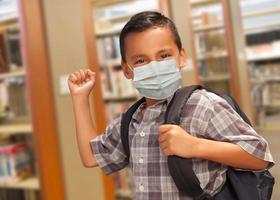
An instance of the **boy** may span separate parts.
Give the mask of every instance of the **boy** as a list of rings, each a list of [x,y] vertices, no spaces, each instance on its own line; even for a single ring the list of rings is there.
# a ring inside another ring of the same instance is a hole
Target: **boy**
[[[122,30],[120,37],[120,45],[122,60],[122,68],[126,78],[131,79],[141,95],[145,97],[146,102],[142,104],[134,114],[129,128],[130,162],[127,163],[120,137],[120,126],[121,116],[114,120],[107,128],[103,135],[98,137],[90,115],[88,99],[91,90],[94,86],[95,73],[89,70],[80,70],[70,75],[68,81],[73,101],[79,150],[83,164],[87,167],[99,166],[107,174],[115,172],[130,164],[136,188],[136,199],[156,199],[193,199],[185,194],[179,193],[169,173],[167,163],[167,155],[174,155],[193,159],[193,169],[197,176],[204,191],[214,195],[219,192],[225,182],[227,166],[243,169],[261,170],[267,168],[273,161],[266,141],[260,136],[235,113],[225,100],[204,90],[198,90],[194,92],[182,110],[181,126],[171,125],[163,125],[166,108],[174,93],[180,86],[180,69],[185,65],[186,54],[175,26],[172,21],[161,14],[156,12],[142,12],[132,17]]]

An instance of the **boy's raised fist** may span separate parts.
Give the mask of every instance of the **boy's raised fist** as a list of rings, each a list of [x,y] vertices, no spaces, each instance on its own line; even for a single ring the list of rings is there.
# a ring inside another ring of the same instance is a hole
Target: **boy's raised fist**
[[[89,69],[81,69],[69,75],[68,80],[68,85],[72,96],[88,96],[93,88],[95,84],[95,73],[93,72]]]

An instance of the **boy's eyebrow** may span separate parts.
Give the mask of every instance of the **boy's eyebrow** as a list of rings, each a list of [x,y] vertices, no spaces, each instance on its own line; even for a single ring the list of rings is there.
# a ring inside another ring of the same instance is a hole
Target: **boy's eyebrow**
[[[141,57],[145,57],[145,55],[143,54],[137,54],[139,55],[135,55],[131,56],[131,59],[135,59]]]
[[[172,48],[165,48],[160,50],[156,53],[158,54],[166,52],[172,52]],[[135,59],[145,57],[147,56],[144,54],[137,54],[132,56],[131,55],[131,59]]]
[[[159,51],[158,52],[158,53],[171,52],[172,52],[172,49],[170,48],[166,48],[164,49],[163,49]]]

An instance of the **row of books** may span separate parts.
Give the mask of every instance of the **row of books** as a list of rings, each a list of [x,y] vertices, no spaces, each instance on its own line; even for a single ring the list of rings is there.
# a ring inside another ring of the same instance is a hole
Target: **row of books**
[[[269,107],[280,107],[280,82],[276,82],[274,83],[262,85],[256,85],[253,87],[253,91],[252,93],[255,106],[262,107],[264,106]]]
[[[258,32],[254,34],[247,35],[246,38],[246,42],[248,46],[256,46],[266,44],[272,44],[273,42],[280,41],[280,27],[279,29],[273,30],[262,32]]]
[[[100,64],[103,65],[104,65],[104,61],[112,59],[120,58],[119,38],[120,37],[116,35],[114,35],[116,36],[110,36],[98,38],[96,44],[97,44],[98,54],[98,59]]]
[[[1,144],[0,149],[0,184],[11,183],[17,182],[21,180],[30,176],[31,176],[32,172],[31,156],[27,145],[25,142],[18,142],[14,143],[7,143]]]
[[[137,92],[133,85],[131,80],[127,79],[126,78],[123,73],[123,71],[119,68],[102,68],[100,73],[101,77],[101,84],[103,95],[105,99],[113,97],[114,98],[119,98],[138,95],[137,94]]]
[[[261,64],[252,64],[251,67],[251,74],[252,78],[257,79],[263,79],[265,78],[273,80],[273,78],[277,78],[280,79],[280,63],[278,62],[273,62],[267,63],[268,62]]]
[[[207,25],[213,25],[222,23],[223,18],[222,17],[221,6],[219,6],[220,10],[220,12],[213,12],[213,10],[206,10],[204,6],[203,10],[197,9],[193,9],[193,14],[194,18],[192,22],[193,22],[194,27],[199,27]]]
[[[40,196],[39,192],[35,192],[35,191],[31,193],[29,191],[25,191],[16,189],[4,189],[6,190],[0,189],[0,200],[39,200],[41,199]]]
[[[226,46],[225,34],[224,30],[214,30],[212,31],[204,32],[200,32],[195,35],[195,42],[196,48],[198,51],[197,53],[198,55],[209,52],[224,51],[227,49]]]
[[[7,79],[1,82],[0,83],[0,115],[1,117],[10,118],[23,116],[27,116],[29,114],[29,110],[27,102],[26,85],[24,77],[16,77],[18,78],[13,78]]]
[[[204,86],[208,88],[210,88],[217,92],[221,94],[225,94],[232,95],[231,93],[230,82],[228,81],[224,81],[222,82],[208,82],[204,83]]]
[[[202,60],[198,62],[199,66],[198,66],[200,74],[200,76],[205,77],[209,77],[221,74],[221,75],[228,74],[229,72],[228,60],[225,56],[224,58],[219,58],[206,60]]]
[[[276,59],[280,59],[280,55],[279,51],[280,47],[280,40],[279,40],[269,43],[265,43],[257,45],[247,47],[246,49],[246,53],[248,60],[263,60]]]
[[[20,49],[20,42],[19,33],[18,29],[8,29],[1,33],[0,34],[0,73],[12,71],[16,70],[22,67],[22,61]]]
[[[268,106],[280,106],[280,83],[272,83],[274,84],[265,85],[263,89],[263,105]]]

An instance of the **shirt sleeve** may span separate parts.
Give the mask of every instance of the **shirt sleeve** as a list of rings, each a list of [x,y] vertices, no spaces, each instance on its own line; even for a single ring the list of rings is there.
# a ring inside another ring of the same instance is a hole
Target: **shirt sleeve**
[[[215,100],[210,98],[204,97],[204,101],[206,101],[202,104],[204,111],[200,113],[203,114],[202,119],[204,116],[204,122],[199,128],[201,129],[197,132],[201,137],[205,137],[214,140],[219,141],[230,142],[238,145],[247,152],[252,155],[258,158],[269,162],[270,163],[269,167],[273,166],[274,163],[267,141],[260,135],[249,125],[245,122],[233,108],[224,99],[219,97]]]
[[[108,175],[121,169],[125,167],[128,163],[126,160],[126,155],[125,155],[121,140],[120,133],[120,128],[121,116],[114,120],[108,125],[104,134],[100,135],[94,139],[90,141],[94,156],[99,166],[104,172],[104,173]]]

